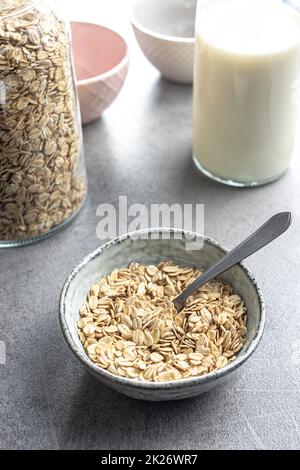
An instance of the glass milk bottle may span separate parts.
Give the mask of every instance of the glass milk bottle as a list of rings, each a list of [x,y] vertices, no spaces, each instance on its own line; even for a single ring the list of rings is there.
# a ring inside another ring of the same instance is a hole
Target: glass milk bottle
[[[194,160],[198,168],[206,175],[222,183],[238,186],[252,186],[261,185],[277,179],[287,170],[294,148],[298,111],[297,98],[299,82],[300,56],[300,1],[294,0],[198,0],[198,7],[196,25],[196,46],[194,92]]]

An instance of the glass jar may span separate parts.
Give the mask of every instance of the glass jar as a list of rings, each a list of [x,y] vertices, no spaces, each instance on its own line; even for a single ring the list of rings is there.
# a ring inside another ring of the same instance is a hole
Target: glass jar
[[[0,208],[0,247],[15,246],[35,241],[52,233],[71,220],[81,207],[86,193],[86,176],[82,144],[81,125],[70,45],[69,30],[55,2],[48,0],[0,0]]]
[[[287,170],[293,153],[298,117],[298,99],[300,60],[300,0],[198,0],[198,7],[196,23],[196,44],[194,94],[194,160],[198,168],[208,176],[220,182],[237,186],[257,186],[276,180]]]

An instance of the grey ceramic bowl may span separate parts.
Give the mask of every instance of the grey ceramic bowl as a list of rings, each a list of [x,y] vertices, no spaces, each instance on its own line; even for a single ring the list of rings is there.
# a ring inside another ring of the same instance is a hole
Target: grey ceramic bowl
[[[150,229],[150,230],[128,234],[108,243],[87,256],[72,272],[68,278],[62,290],[60,301],[60,318],[63,334],[70,348],[83,365],[101,382],[117,391],[133,398],[153,401],[176,400],[195,396],[207,391],[231,378],[233,373],[250,357],[257,347],[263,334],[265,320],[264,301],[259,287],[250,271],[243,265],[237,265],[222,276],[223,280],[231,284],[239,295],[243,298],[248,309],[248,331],[244,348],[240,352],[236,360],[220,370],[199,377],[160,383],[151,383],[118,377],[98,367],[88,358],[78,337],[76,324],[79,317],[79,311],[91,286],[97,282],[102,276],[108,274],[115,268],[127,267],[130,262],[135,261],[147,264],[152,264],[167,258],[172,259],[184,265],[192,265],[207,268],[221,258],[227,250],[211,239],[185,231],[169,229]],[[202,249],[195,251],[186,251],[186,245],[192,238],[203,245]],[[155,239],[149,237],[150,232]]]

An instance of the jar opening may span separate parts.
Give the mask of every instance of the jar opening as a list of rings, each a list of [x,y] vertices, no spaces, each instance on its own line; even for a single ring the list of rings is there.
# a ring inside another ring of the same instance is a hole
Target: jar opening
[[[34,8],[35,6],[44,1],[45,0],[0,0],[0,19],[1,19],[19,14],[22,12],[25,12]]]

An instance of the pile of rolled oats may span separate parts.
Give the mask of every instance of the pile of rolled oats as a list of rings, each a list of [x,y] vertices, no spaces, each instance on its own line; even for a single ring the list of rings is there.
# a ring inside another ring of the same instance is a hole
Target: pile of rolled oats
[[[14,9],[34,2],[26,0],[0,0],[0,201],[0,240],[20,240],[42,235],[69,218],[79,207],[85,195],[85,178],[78,176],[78,159],[82,157],[80,124],[77,112],[77,102],[71,62],[68,34],[63,20],[52,10],[38,4],[33,8],[18,14],[12,14]]]
[[[118,376],[155,382],[168,381],[203,375],[225,366],[234,359],[245,343],[247,316],[247,310],[241,298],[233,292],[233,288],[219,280],[214,280],[204,286],[189,298],[184,309],[179,314],[171,301],[200,275],[201,271],[193,268],[174,265],[171,261],[165,261],[156,266],[152,265],[146,266],[133,262],[128,269],[115,270],[109,275],[101,279],[99,283],[92,287],[80,312],[81,317],[78,323],[78,331],[80,339],[90,359],[100,367]]]

